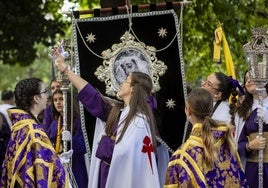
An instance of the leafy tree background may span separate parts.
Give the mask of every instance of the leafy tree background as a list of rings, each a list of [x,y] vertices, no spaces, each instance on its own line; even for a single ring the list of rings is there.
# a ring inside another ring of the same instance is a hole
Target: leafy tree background
[[[71,20],[63,15],[61,11],[64,4],[64,0],[48,0],[44,1],[38,0],[33,1],[29,0],[11,0],[13,1],[0,0],[0,72],[0,91],[6,89],[13,89],[18,80],[29,77],[38,77],[44,80],[48,84],[52,76],[52,66],[51,61],[48,55],[52,46],[54,46],[59,38],[71,38]],[[200,1],[194,0],[183,8],[183,50],[187,84],[191,87],[197,87],[200,83],[202,78],[214,71],[221,71],[226,72],[224,57],[221,64],[217,64],[212,61],[214,32],[219,22],[223,22],[223,29],[231,51],[237,77],[240,80],[246,68],[242,46],[250,40],[251,34],[250,29],[254,27],[267,27],[268,23],[268,0],[215,0],[213,1],[205,0]],[[74,5],[73,10],[83,10],[104,7],[108,7],[125,6],[125,0],[70,0]],[[138,0],[132,0],[130,4],[134,5],[163,3],[167,1],[156,0],[152,1]],[[178,16],[180,15],[180,10],[177,10]]]

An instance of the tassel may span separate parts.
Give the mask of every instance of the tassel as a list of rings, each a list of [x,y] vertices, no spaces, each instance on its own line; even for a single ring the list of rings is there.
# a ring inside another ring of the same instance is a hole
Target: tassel
[[[221,50],[222,38],[222,30],[221,26],[217,28],[214,33],[215,36],[214,41],[214,46],[213,61],[217,62],[215,63],[220,63]]]
[[[221,47],[222,44],[223,46],[223,48],[225,60],[227,72],[230,77],[231,75],[233,79],[236,79],[234,68],[234,67],[231,54],[228,43],[225,37],[224,33],[222,29],[222,23],[219,23],[217,28],[214,33],[215,37],[214,40],[214,44],[213,61],[220,63]]]

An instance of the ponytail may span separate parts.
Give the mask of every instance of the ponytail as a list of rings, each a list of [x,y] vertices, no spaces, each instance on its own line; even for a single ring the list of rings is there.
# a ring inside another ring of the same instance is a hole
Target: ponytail
[[[215,141],[213,133],[212,128],[216,128],[218,126],[216,122],[209,116],[206,116],[204,119],[201,133],[201,137],[203,138],[205,160],[206,164],[208,164],[209,167],[213,167],[213,164],[218,161],[218,157],[217,152],[218,154],[217,148],[215,148]]]

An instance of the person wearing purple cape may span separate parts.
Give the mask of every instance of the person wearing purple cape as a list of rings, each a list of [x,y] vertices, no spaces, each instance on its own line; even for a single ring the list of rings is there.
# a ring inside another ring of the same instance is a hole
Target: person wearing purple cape
[[[95,152],[94,148],[92,154],[98,158],[98,164],[90,163],[96,166],[93,179],[89,179],[89,184],[91,188],[115,188],[119,187],[136,188],[147,188],[149,187],[160,188],[156,158],[155,153],[157,147],[155,137],[156,133],[155,121],[152,109],[148,101],[148,97],[151,93],[153,85],[150,76],[144,73],[138,72],[131,72],[122,84],[117,94],[123,101],[114,101],[112,104],[108,101],[90,84],[85,80],[76,74],[65,64],[62,56],[56,50],[57,59],[55,64],[62,74],[66,75],[70,81],[78,90],[78,98],[89,112],[103,122],[104,125],[101,134],[96,137],[98,145]],[[94,170],[90,169],[90,173]]]
[[[198,88],[192,90],[187,97],[185,108],[185,112],[188,120],[192,123],[193,127],[190,136],[185,143],[180,146],[173,154],[170,159],[168,166],[164,188],[176,188],[180,187],[184,188],[189,187],[198,187],[202,188],[213,187],[247,187],[247,183],[240,159],[235,147],[233,140],[231,128],[226,122],[215,121],[210,117],[213,109],[213,99],[211,94],[206,90],[202,88]]]
[[[236,134],[236,140],[238,140],[238,151],[240,155],[245,161],[245,172],[248,182],[250,188],[258,187],[258,180],[259,182],[258,173],[258,165],[259,161],[258,158],[259,150],[263,148],[263,187],[268,187],[268,149],[267,145],[268,135],[268,115],[267,106],[268,108],[267,100],[263,103],[263,107],[259,106],[259,101],[257,87],[251,79],[248,71],[246,71],[244,76],[245,92],[246,94],[244,99],[240,106],[237,107],[237,113],[239,117],[243,120],[244,124],[237,125]],[[263,137],[258,137],[258,117],[262,118],[264,122],[263,127]]]
[[[48,137],[44,131],[37,118],[38,114],[45,108],[47,103],[48,93],[43,82],[37,78],[29,78],[19,81],[17,84],[14,92],[16,107],[9,109],[8,113],[12,123],[11,132],[11,137],[8,143],[4,161],[3,163],[2,176],[0,182],[0,187],[6,188],[7,187],[36,187],[49,188],[53,187],[62,188],[69,186],[66,180],[66,172]]]
[[[47,107],[42,111],[43,115],[42,121],[41,123],[45,131],[47,132],[48,129],[50,125],[54,118],[53,115],[53,111],[52,113],[53,108],[52,101],[48,104],[47,103]],[[61,84],[55,79],[57,78],[55,78],[51,80],[50,85],[50,92],[52,96],[54,92],[54,91],[61,88]],[[52,97],[51,95],[50,98]]]
[[[71,144],[67,143],[67,147],[72,147],[73,151],[71,167],[76,183],[79,188],[87,188],[88,182],[88,178],[85,160],[84,156],[86,152],[86,148],[82,130],[81,125],[79,109],[79,105],[75,99],[72,100],[71,94],[67,89],[67,95],[66,99],[67,101],[68,107],[66,111],[66,118],[67,128],[71,133]],[[63,91],[60,89],[56,89],[52,95],[52,115],[53,119],[50,125],[48,126],[47,133],[54,147],[57,154],[61,154],[63,152],[64,148],[63,149],[62,133],[64,129],[63,126],[63,109],[64,111]]]

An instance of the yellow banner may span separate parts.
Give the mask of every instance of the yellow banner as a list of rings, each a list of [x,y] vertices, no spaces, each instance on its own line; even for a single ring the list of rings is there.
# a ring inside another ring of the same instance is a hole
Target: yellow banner
[[[213,60],[218,63],[220,62],[221,50],[222,46],[223,48],[223,50],[225,59],[226,67],[228,75],[228,76],[232,76],[233,79],[236,79],[234,68],[234,64],[233,63],[231,54],[228,43],[225,37],[225,35],[222,28],[222,24],[219,24],[217,28],[214,33],[215,37],[214,42],[214,47]]]

